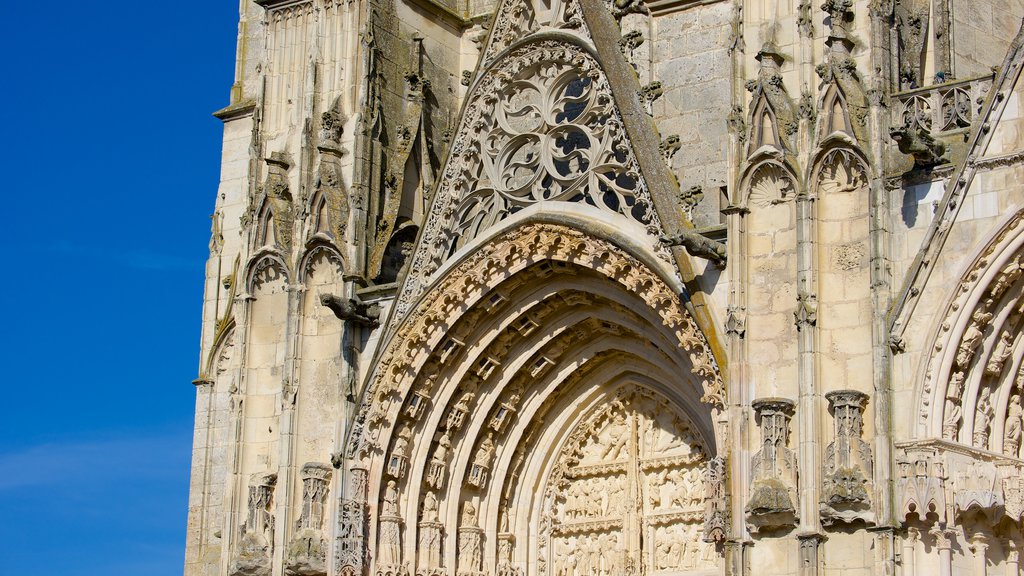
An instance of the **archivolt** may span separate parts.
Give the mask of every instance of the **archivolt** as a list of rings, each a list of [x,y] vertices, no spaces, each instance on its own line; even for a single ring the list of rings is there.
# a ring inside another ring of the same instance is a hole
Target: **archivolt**
[[[1020,226],[1024,212],[1018,212],[1004,225],[962,276],[936,329],[920,393],[919,433],[924,436],[939,437],[980,448],[1018,457],[1020,444],[1020,403],[1021,385],[1024,378],[1024,340],[1020,336],[1024,318],[1024,238]]]
[[[540,503],[534,491],[550,473],[554,456],[550,442],[564,442],[585,408],[608,400],[624,387],[649,390],[671,406],[705,452],[712,453],[716,443],[712,412],[723,406],[722,382],[706,341],[668,282],[619,246],[560,224],[527,223],[485,243],[463,261],[445,271],[409,314],[388,344],[368,384],[349,444],[352,456],[369,471],[370,507],[377,503],[404,521],[403,562],[415,568],[424,545],[416,534],[426,510],[437,510],[437,525],[447,529],[442,564],[453,569],[458,555],[456,530],[468,502],[480,529],[517,535],[523,543],[513,553],[520,566],[529,559],[525,543],[536,532]],[[490,566],[509,560],[513,552],[491,537],[482,546],[482,560]],[[370,542],[375,542],[377,522],[371,521]],[[520,516],[509,518],[512,501]]]

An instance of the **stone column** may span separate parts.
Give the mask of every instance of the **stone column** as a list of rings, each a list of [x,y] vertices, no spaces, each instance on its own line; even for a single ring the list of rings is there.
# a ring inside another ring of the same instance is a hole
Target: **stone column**
[[[939,552],[939,576],[952,576],[951,565],[951,551],[952,539],[955,533],[951,530],[936,525],[929,533],[936,539],[936,547]]]
[[[1016,541],[1012,539],[1008,541],[1006,549],[1006,576],[1018,576],[1020,573],[1019,558],[1020,553]]]
[[[984,533],[978,532],[973,535],[971,539],[971,544],[970,548],[974,555],[974,567],[973,572],[974,576],[987,576],[987,570],[986,562],[987,558],[988,538]]]
[[[820,451],[818,436],[819,429],[818,420],[819,394],[817,379],[816,327],[817,311],[816,281],[814,277],[815,246],[814,199],[804,190],[797,194],[796,204],[797,224],[797,306],[794,317],[797,330],[798,360],[797,366],[798,392],[797,450],[800,474],[796,505],[798,510],[801,531],[805,534],[819,533],[820,521],[818,510],[820,497]]]
[[[901,558],[902,568],[902,576],[915,576],[916,572],[915,565],[915,553],[916,543],[920,538],[920,531],[914,527],[907,528],[907,534],[902,541],[902,554]]]

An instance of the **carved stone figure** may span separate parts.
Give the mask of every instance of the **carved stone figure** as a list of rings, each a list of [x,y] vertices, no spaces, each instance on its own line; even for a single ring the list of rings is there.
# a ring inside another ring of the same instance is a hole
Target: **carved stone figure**
[[[998,376],[1002,371],[1004,362],[1012,353],[1013,341],[1013,337],[1009,330],[1004,330],[1000,335],[999,339],[996,343],[986,365],[985,374],[992,376]]]
[[[899,127],[895,126],[890,128],[889,135],[896,143],[900,152],[907,155],[913,156],[916,166],[924,168],[934,166],[945,161],[947,152],[945,143],[936,140],[928,133],[923,130],[905,126]]]
[[[988,443],[992,418],[994,414],[994,410],[991,400],[991,390],[988,386],[981,388],[975,411],[974,431],[973,442],[974,446],[984,449],[988,449]]]
[[[389,480],[386,486],[382,500],[381,511],[381,516],[398,516],[398,498],[397,483],[393,480]]]
[[[364,326],[371,328],[379,326],[380,309],[379,305],[375,304],[367,305],[353,298],[346,300],[332,294],[323,294],[321,297],[321,304],[331,309],[338,318],[345,321],[349,321]]]
[[[448,414],[446,421],[446,428],[450,431],[458,430],[464,421],[466,416],[469,412],[469,406],[475,398],[475,393],[466,391],[459,399],[457,403],[453,406]]]
[[[451,442],[449,434],[446,430],[440,438],[429,463],[426,477],[426,481],[429,486],[436,489],[440,489],[442,487],[446,473],[448,454],[451,448]]]
[[[956,360],[958,366],[964,369],[968,367],[977,347],[980,343],[983,337],[985,328],[992,319],[993,315],[983,309],[979,309],[972,314],[972,319],[970,324],[965,332],[957,351]]]
[[[492,436],[489,432],[477,449],[468,477],[468,482],[474,486],[481,487],[487,482],[488,474],[495,451],[494,441]]]
[[[1007,415],[1004,427],[1003,452],[1008,456],[1017,457],[1021,441],[1022,429],[1022,415],[1024,415],[1021,404],[1021,398],[1019,394],[1014,394],[1010,397],[1007,411]]]
[[[404,475],[408,466],[409,441],[413,432],[407,424],[402,424],[395,440],[389,457],[387,471],[390,476],[401,479]]]
[[[725,245],[721,243],[710,239],[696,232],[684,230],[673,236],[664,236],[659,240],[663,243],[670,246],[683,246],[690,255],[703,258],[724,266],[727,260],[727,251]]]

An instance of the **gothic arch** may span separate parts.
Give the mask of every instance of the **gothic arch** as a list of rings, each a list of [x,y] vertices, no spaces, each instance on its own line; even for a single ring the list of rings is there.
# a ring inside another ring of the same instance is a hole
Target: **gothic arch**
[[[288,282],[290,277],[289,268],[284,259],[277,250],[269,249],[260,250],[249,259],[249,263],[246,267],[245,282],[244,286],[247,294],[252,294],[254,290],[254,283],[258,282],[259,277],[261,273],[270,268],[276,269]]]
[[[917,436],[941,438],[985,450],[1020,458],[1020,400],[1024,351],[1024,341],[1020,336],[1024,321],[1024,280],[1021,266],[1024,262],[1024,234],[1020,233],[1024,211],[1019,211],[1007,219],[989,239],[962,274],[934,328],[929,355],[921,361],[924,372],[917,395],[920,400]]]
[[[334,262],[343,273],[346,269],[345,262],[341,254],[333,244],[321,237],[316,237],[307,243],[307,247],[305,252],[299,261],[299,269],[298,282],[304,283],[310,274],[315,258],[322,255]]]
[[[545,554],[536,540],[549,515],[535,498],[534,489],[548,479],[567,437],[579,428],[581,419],[620,394],[655,394],[688,434],[685,444],[700,453],[702,458],[670,464],[690,467],[686,481],[694,485],[704,461],[716,453],[716,416],[724,406],[721,381],[708,345],[680,299],[681,285],[651,251],[602,238],[600,218],[587,232],[565,225],[566,215],[541,214],[533,210],[487,234],[441,270],[386,345],[369,380],[349,443],[351,454],[368,473],[369,543],[377,543],[376,573],[397,574],[407,570],[431,575],[454,569],[473,572],[496,569],[500,573],[543,574]],[[702,513],[671,509],[645,512],[693,532],[703,519]],[[630,455],[644,466],[670,466],[636,447]],[[650,422],[632,407],[623,418],[631,422]],[[623,554],[649,554],[622,540]],[[632,477],[636,491],[649,489],[646,478]],[[673,472],[672,482],[683,482],[682,472]],[[525,454],[537,454],[533,461],[523,461]],[[627,519],[618,518],[621,534]]]
[[[751,160],[750,164],[741,177],[740,195],[738,206],[750,210],[752,204],[766,206],[791,201],[795,198],[799,188],[798,172],[785,159],[780,151],[763,149],[755,153]]]
[[[843,134],[855,137],[853,123],[850,117],[846,96],[836,82],[831,82],[823,92],[818,104],[819,116],[818,121],[817,138],[822,141],[837,133]]]

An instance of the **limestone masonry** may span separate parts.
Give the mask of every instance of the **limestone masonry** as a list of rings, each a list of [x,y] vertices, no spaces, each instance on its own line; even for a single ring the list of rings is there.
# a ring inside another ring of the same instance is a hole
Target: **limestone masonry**
[[[1024,501],[1022,430],[1024,371],[1024,0],[452,0],[240,0],[236,71],[228,106],[215,113],[224,123],[222,170],[212,221],[198,379],[185,572],[188,576],[650,576],[701,575],[884,576],[1019,575]]]

